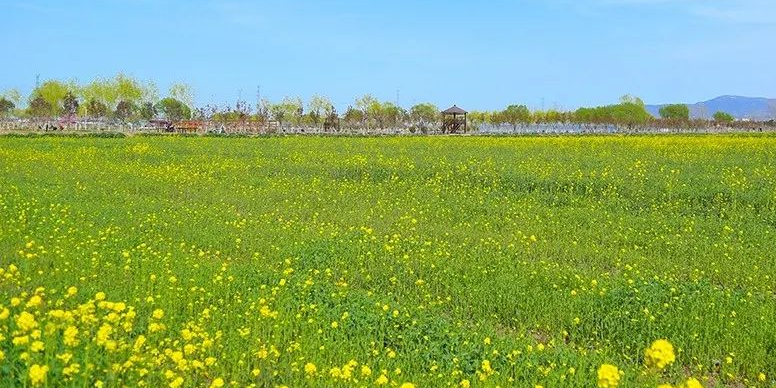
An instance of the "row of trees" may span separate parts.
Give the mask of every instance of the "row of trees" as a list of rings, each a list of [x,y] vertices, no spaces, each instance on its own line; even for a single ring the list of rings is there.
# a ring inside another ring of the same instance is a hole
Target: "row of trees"
[[[182,83],[172,84],[166,97],[159,100],[156,85],[152,82],[143,82],[119,73],[113,78],[99,78],[83,85],[73,81],[47,80],[35,87],[29,97],[25,108],[21,108],[22,96],[15,88],[0,94],[0,115],[37,118],[70,117],[76,116],[93,119],[115,119],[123,121],[150,120],[161,115],[176,120],[190,117],[193,103],[193,95],[191,87]]]
[[[233,107],[209,106],[194,108],[192,87],[180,82],[171,86],[166,97],[160,99],[154,82],[143,82],[119,73],[113,78],[94,80],[84,86],[72,81],[48,80],[37,86],[30,95],[25,108],[19,108],[22,98],[16,90],[10,90],[0,95],[0,115],[15,115],[21,117],[50,118],[61,116],[75,116],[92,119],[114,119],[122,121],[150,120],[156,118],[165,118],[172,121],[188,119],[223,121],[261,121],[274,120],[281,126],[312,126],[339,125],[375,129],[406,127],[425,132],[440,124],[440,109],[432,103],[419,103],[407,110],[393,103],[379,100],[370,95],[365,95],[355,100],[343,114],[338,114],[332,102],[325,96],[313,95],[306,104],[298,97],[287,97],[277,102],[262,100],[255,106],[239,100]],[[646,109],[642,99],[627,95],[621,98],[618,104],[588,108],[580,108],[575,111],[545,110],[531,110],[524,105],[510,105],[499,111],[473,111],[467,115],[473,127],[485,125],[510,125],[514,128],[521,125],[550,123],[612,124],[632,127],[650,124],[655,120]],[[690,113],[687,105],[665,105],[659,111],[662,120],[673,125],[690,122]],[[735,119],[725,112],[716,112],[713,120],[727,124]]]

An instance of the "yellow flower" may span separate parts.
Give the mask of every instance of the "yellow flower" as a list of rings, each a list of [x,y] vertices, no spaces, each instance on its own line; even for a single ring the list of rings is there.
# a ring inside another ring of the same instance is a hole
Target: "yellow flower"
[[[78,289],[74,286],[72,286],[67,289],[67,296],[73,296],[77,293]]]
[[[317,366],[312,363],[307,362],[309,363],[305,364],[304,369],[305,373],[309,376],[314,376],[317,371]]]
[[[16,320],[17,327],[18,327],[23,331],[27,331],[32,329],[38,325],[33,315],[23,310],[18,316]]]
[[[29,372],[29,376],[31,383],[35,386],[39,385],[45,382],[47,373],[49,369],[47,365],[42,366],[35,364],[30,367]]]
[[[78,329],[74,326],[70,326],[65,329],[65,330],[63,334],[63,341],[65,345],[70,346],[76,346],[79,342],[77,338],[78,333]]]
[[[224,386],[224,380],[221,378],[215,378],[210,385],[210,388],[220,388]]]
[[[653,342],[651,346],[645,350],[645,363],[648,367],[652,367],[661,370],[663,369],[675,361],[675,356],[673,346],[666,340],[660,339]]]
[[[658,388],[673,388],[673,386],[669,384],[661,384],[656,387]]]
[[[703,388],[703,385],[697,379],[690,377],[685,384],[682,385],[683,388]]]
[[[25,306],[28,308],[32,308],[40,306],[42,303],[42,298],[38,295],[33,295],[26,304]]]
[[[389,379],[383,374],[382,374],[376,379],[375,383],[378,385],[383,385],[388,383]]]
[[[597,374],[598,378],[598,387],[603,388],[610,388],[617,387],[619,383],[620,377],[620,370],[616,366],[608,364],[604,364],[599,367]]]
[[[331,327],[334,329],[338,328],[339,325],[337,321],[333,321],[331,324]]]
[[[362,365],[361,370],[361,371],[362,376],[370,376],[372,373],[372,371],[370,367],[366,365]]]
[[[5,359],[5,355],[3,351],[1,349],[0,352],[0,362],[1,362]]]
[[[31,344],[30,349],[33,352],[38,352],[44,350],[45,347],[43,342],[41,341],[35,341]]]
[[[184,380],[182,377],[177,377],[177,378],[170,383],[169,382],[169,387],[172,388],[177,388],[181,386],[183,384]]]
[[[758,378],[758,380],[762,382],[766,381],[766,375],[763,373],[759,373]],[[0,359],[1,361],[1,357]]]
[[[461,381],[459,385],[462,387],[460,388],[470,388],[470,381],[466,379],[465,379]]]
[[[164,311],[161,309],[155,309],[152,314],[152,317],[155,319],[162,319],[164,315]]]
[[[78,373],[80,369],[80,365],[76,363],[74,363],[67,367],[63,368],[63,374],[66,376],[71,376]]]
[[[95,296],[95,300],[100,301],[104,300],[106,297],[105,293],[103,292],[98,292]]]
[[[405,382],[398,388],[415,388],[415,385],[411,383],[407,382]]]

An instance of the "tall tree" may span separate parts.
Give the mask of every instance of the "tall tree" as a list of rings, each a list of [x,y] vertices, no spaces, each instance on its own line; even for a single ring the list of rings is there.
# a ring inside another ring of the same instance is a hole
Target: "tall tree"
[[[63,107],[63,101],[68,94],[75,94],[79,89],[76,83],[73,81],[64,82],[56,80],[47,80],[34,89],[31,95],[31,101],[38,97],[40,97],[46,101],[53,110],[50,115],[55,115],[59,112],[57,110]]]
[[[158,112],[157,107],[154,103],[149,101],[142,103],[139,109],[139,115],[142,119],[147,120],[151,120],[155,118]]]
[[[185,83],[179,82],[171,85],[168,92],[168,96],[184,104],[189,108],[193,106],[194,102],[194,92],[192,87]]]
[[[726,112],[721,111],[717,111],[713,116],[714,120],[719,123],[730,123],[734,121],[735,117],[730,114]]]
[[[158,109],[164,116],[167,120],[174,121],[178,121],[186,119],[190,119],[191,115],[191,110],[187,105],[180,101],[172,97],[168,97],[161,100],[158,104]]]
[[[50,117],[55,115],[54,106],[46,100],[43,96],[37,95],[31,99],[28,105],[27,111],[29,115],[33,117],[38,118]]]
[[[681,104],[669,104],[671,105],[666,105],[660,108],[659,111],[660,116],[665,119],[686,121],[689,120],[689,109],[687,105]]]
[[[114,114],[116,118],[120,120],[125,121],[133,116],[137,110],[137,106],[134,102],[126,100],[121,100],[117,105]]]
[[[103,118],[108,115],[109,110],[106,104],[101,101],[97,99],[93,98],[87,102],[86,107],[86,111],[88,116],[95,118]]]
[[[421,132],[426,133],[430,127],[440,120],[440,115],[438,107],[431,103],[419,103],[410,108],[410,119],[413,126],[421,130]]]
[[[79,102],[76,96],[72,92],[68,92],[65,96],[62,101],[62,113],[66,115],[71,116],[75,115],[78,110]]]
[[[5,98],[6,97],[0,97],[0,116],[6,116],[10,114],[13,110],[15,108],[15,104],[10,100]]]
[[[14,104],[15,106],[20,104],[22,97],[20,93],[17,89],[9,89],[5,90],[1,95],[0,93],[0,98],[3,98]]]
[[[526,124],[530,121],[531,113],[525,105],[510,105],[500,114],[502,114],[504,121],[512,125],[515,130],[518,124]]]
[[[308,103],[308,116],[310,117],[310,121],[316,126],[317,126],[321,118],[330,116],[334,108],[330,100],[326,96],[313,95]]]

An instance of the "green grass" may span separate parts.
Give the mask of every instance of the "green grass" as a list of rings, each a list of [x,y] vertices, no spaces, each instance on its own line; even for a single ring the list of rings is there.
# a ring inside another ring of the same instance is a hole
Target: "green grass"
[[[206,386],[219,377],[236,386],[287,387],[373,386],[383,372],[394,387],[409,381],[420,387],[458,386],[466,379],[475,387],[588,387],[596,385],[596,370],[602,363],[616,364],[624,373],[621,386],[655,386],[660,382],[678,383],[693,375],[707,386],[774,386],[776,368],[776,136],[660,136],[340,138],[334,137],[202,138],[164,137],[114,138],[0,137],[0,311],[9,308],[9,318],[0,321],[0,386],[30,386],[29,366],[49,365],[45,385],[84,387],[101,380],[107,386],[166,386],[183,377],[182,387]],[[643,364],[644,349],[661,337],[675,345],[676,361],[663,372],[649,371]],[[23,309],[34,314],[45,350],[35,352],[11,339],[28,334],[14,320]],[[110,306],[94,301],[97,291],[129,307],[117,316],[109,316]],[[79,328],[79,345],[65,346],[62,332],[67,325]],[[110,324],[115,350],[96,339],[98,328]],[[352,361],[357,362],[350,377],[332,377],[329,370]],[[193,344],[183,366],[171,353]],[[34,293],[42,297],[42,306],[24,306]],[[79,372],[63,376],[63,367],[79,363]],[[73,318],[55,318],[50,311],[73,311]],[[165,330],[150,332],[150,322],[163,322]],[[314,363],[318,372],[307,377],[304,365]],[[132,345],[141,334],[148,340],[136,350]],[[489,360],[494,373],[483,373],[482,361]],[[150,317],[156,308],[165,311],[161,321]],[[65,289],[75,285],[78,294],[65,298]],[[192,339],[181,331],[187,327],[197,333]],[[71,361],[55,357],[67,351]],[[362,376],[363,364],[372,372]]]

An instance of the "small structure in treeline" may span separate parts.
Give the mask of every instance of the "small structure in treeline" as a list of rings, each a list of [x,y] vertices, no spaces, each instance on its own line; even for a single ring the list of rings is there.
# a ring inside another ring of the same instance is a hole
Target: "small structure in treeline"
[[[468,112],[454,105],[453,106],[441,112],[442,116],[442,133],[455,133],[461,130],[465,133],[467,129],[467,113]]]

